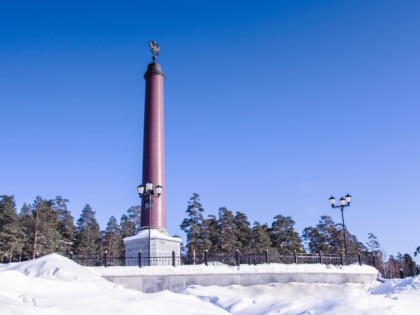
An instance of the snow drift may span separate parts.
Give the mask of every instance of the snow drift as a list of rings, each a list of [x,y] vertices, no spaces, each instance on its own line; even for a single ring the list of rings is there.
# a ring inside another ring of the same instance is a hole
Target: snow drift
[[[193,314],[236,314],[240,315],[277,314],[291,315],[318,314],[340,314],[344,315],[365,314],[418,314],[418,302],[420,298],[420,278],[416,277],[397,280],[389,280],[382,284],[376,283],[370,288],[356,284],[313,284],[295,283],[260,285],[246,287],[238,286],[218,287],[191,286],[182,292],[176,293],[166,291],[150,294],[146,294],[124,288],[107,281],[88,268],[80,266],[66,258],[53,254],[32,261],[0,265],[0,315],[39,314],[180,314],[184,315]],[[304,268],[311,269],[311,265]]]

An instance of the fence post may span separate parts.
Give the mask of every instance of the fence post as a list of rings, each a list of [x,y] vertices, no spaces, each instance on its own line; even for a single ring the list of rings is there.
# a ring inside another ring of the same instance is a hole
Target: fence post
[[[138,265],[140,269],[142,266],[142,253],[140,250],[138,253]]]
[[[176,266],[175,255],[175,251],[172,251],[172,264],[174,268]]]
[[[360,266],[362,266],[362,262],[361,255],[362,254],[358,253],[358,261]]]
[[[238,249],[237,248],[235,253],[236,261],[236,265],[239,266],[240,266],[240,254]]]
[[[319,253],[319,261],[321,265],[323,262],[322,252],[320,250]]]
[[[267,248],[265,251],[265,263],[268,264],[269,264],[269,252]]]
[[[204,252],[204,262],[207,267],[208,265],[208,252],[207,248]]]
[[[294,263],[297,264],[298,264],[297,253],[295,249],[294,251]]]
[[[105,251],[103,255],[103,259],[104,267],[107,267],[107,251]]]
[[[341,261],[341,265],[345,266],[344,265],[344,255],[343,251],[340,251]]]

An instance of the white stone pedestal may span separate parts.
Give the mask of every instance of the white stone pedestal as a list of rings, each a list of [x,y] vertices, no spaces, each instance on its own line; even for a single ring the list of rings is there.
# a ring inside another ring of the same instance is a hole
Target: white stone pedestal
[[[180,237],[172,237],[164,230],[150,228],[150,256],[149,253],[149,228],[145,228],[140,230],[138,234],[130,237],[124,238],[126,265],[138,265],[138,260],[139,252],[141,252],[142,258],[142,265],[171,265],[173,252],[175,253],[176,263],[178,266],[180,258],[180,249],[182,241]]]

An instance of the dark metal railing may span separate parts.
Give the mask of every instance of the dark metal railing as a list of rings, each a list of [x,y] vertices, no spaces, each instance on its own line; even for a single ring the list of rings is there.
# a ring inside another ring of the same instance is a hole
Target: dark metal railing
[[[96,258],[79,256],[70,255],[70,259],[81,265],[86,266],[102,266],[106,267],[113,266],[136,266],[140,267],[149,266],[177,266],[181,264],[181,257],[176,257],[174,252],[169,256],[165,256],[153,257],[143,256],[140,251],[137,257],[114,257],[109,255],[105,252],[102,256],[94,257]]]
[[[221,265],[237,266],[245,264],[252,265],[275,263],[288,264],[314,264],[337,265],[348,265],[352,264],[367,265],[375,267],[379,272],[382,278],[390,279],[393,278],[402,278],[415,275],[420,274],[420,266],[415,264],[409,265],[405,264],[401,259],[397,260],[390,260],[385,262],[371,253],[348,253],[346,257],[343,252],[333,254],[315,253],[301,253],[293,252],[293,254],[281,255],[277,253],[271,253],[267,250],[259,253],[241,253],[237,250],[233,252],[219,253],[212,253],[205,251],[193,256],[176,256],[175,252],[165,256],[153,257],[143,256],[140,251],[136,257],[116,257],[109,255],[105,252],[102,256],[90,257],[81,256],[70,253],[69,257],[78,264],[86,266],[136,266],[140,267],[151,266],[171,266],[175,267],[181,265],[196,265],[203,264],[208,266]],[[7,258],[3,258],[3,263],[7,263]]]
[[[90,257],[72,256],[70,258],[81,265],[88,266],[136,266],[140,267],[149,266],[171,266],[200,264],[209,265],[222,265],[238,266],[242,264],[250,264],[254,265],[261,264],[277,263],[288,264],[310,264],[343,265],[356,263],[360,264],[375,266],[375,257],[370,254],[348,254],[345,257],[343,253],[335,254],[311,253],[311,254],[293,252],[293,254],[285,255],[274,254],[267,251],[260,253],[254,253],[242,254],[237,250],[232,253],[216,254],[205,251],[202,255],[198,255],[193,257],[185,256],[180,257],[175,255],[175,252],[168,256],[151,257],[143,256],[140,251],[137,257],[116,257],[110,256],[106,253],[100,256],[94,258]]]

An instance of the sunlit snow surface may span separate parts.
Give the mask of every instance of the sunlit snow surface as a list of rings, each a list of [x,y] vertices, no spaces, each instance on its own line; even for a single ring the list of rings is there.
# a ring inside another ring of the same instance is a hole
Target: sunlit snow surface
[[[247,287],[237,286],[222,287],[216,286],[205,287],[201,286],[192,286],[179,293],[164,291],[157,293],[147,294],[123,288],[105,280],[88,268],[82,267],[64,257],[53,254],[32,261],[0,265],[0,315],[65,314],[166,314],[198,315],[237,314],[243,315],[274,314],[301,315],[312,314],[338,314],[342,315],[367,314],[420,314],[420,277],[388,281],[369,288],[365,285],[353,284],[336,285],[328,284],[310,284],[298,283],[259,285]],[[310,269],[310,265],[304,268]]]

